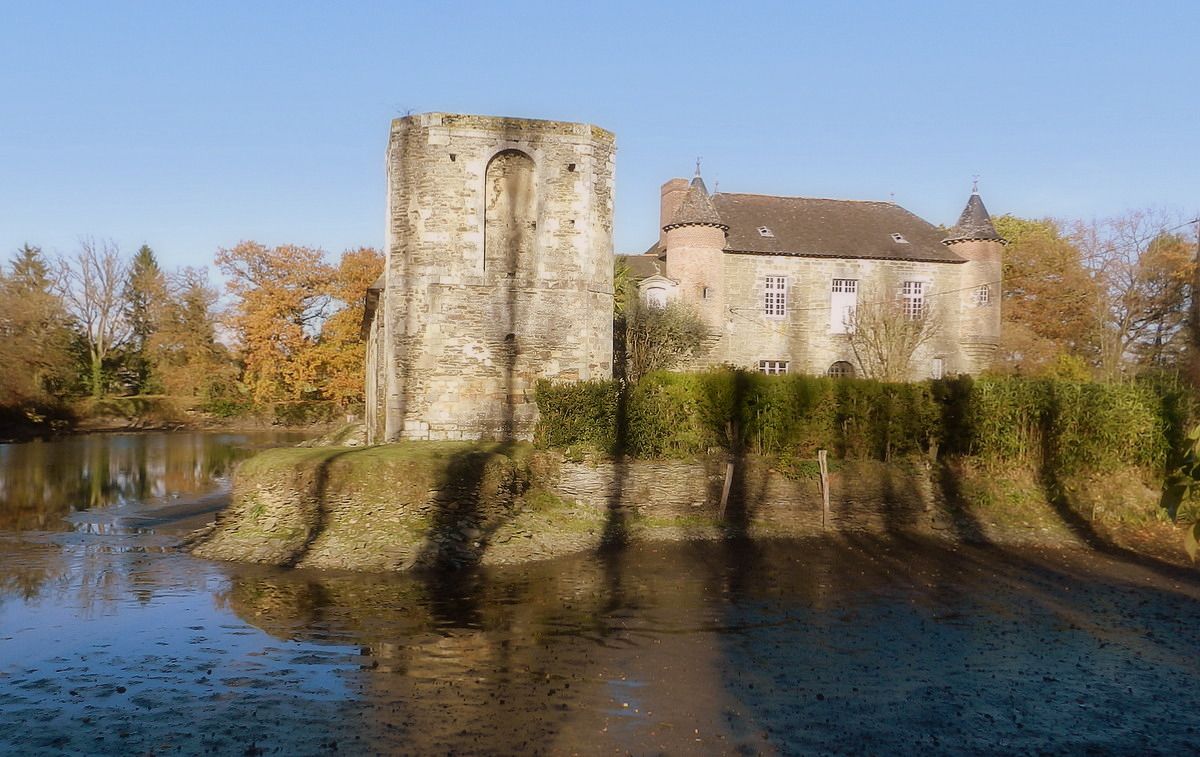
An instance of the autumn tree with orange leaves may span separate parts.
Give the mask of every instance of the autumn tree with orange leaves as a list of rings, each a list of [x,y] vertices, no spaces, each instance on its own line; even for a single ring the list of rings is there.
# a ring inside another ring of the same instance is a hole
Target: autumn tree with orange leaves
[[[382,271],[382,255],[369,247],[345,252],[336,268],[326,263],[323,250],[294,246],[269,247],[253,242],[244,242],[233,248],[218,251],[215,262],[227,278],[227,288],[235,299],[232,324],[238,336],[244,369],[243,380],[255,401],[306,400],[332,400],[344,405],[363,401],[365,348],[358,338],[367,288]]]
[[[1048,219],[1033,221],[1004,216],[993,219],[996,229],[1009,242],[1004,254],[1004,319],[997,369],[1037,375],[1118,380],[1149,370],[1183,370],[1190,360],[1189,320],[1195,309],[1195,246],[1179,231],[1187,225],[1168,213],[1152,210],[1134,210],[1106,220],[1065,224]]]
[[[383,271],[383,255],[372,247],[344,251],[337,267],[333,271],[328,291],[334,308],[323,323],[315,350],[317,374],[324,398],[345,405],[362,402],[364,398],[366,346],[359,336],[365,309],[367,289]]]
[[[231,249],[220,249],[214,261],[227,279],[226,287],[235,299],[231,323],[238,337],[244,369],[243,379],[253,399],[260,402],[310,398],[316,393],[315,357],[313,353],[320,324],[326,312],[332,269],[324,261],[324,253],[318,249],[294,246],[269,247],[253,242],[243,242]]]

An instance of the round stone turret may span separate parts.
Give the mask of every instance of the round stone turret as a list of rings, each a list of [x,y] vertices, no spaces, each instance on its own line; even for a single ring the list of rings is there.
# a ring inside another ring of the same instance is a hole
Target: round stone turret
[[[666,275],[678,283],[681,300],[692,305],[714,331],[723,330],[724,275],[723,270],[727,226],[721,219],[698,171],[673,216],[663,227],[666,243]]]
[[[999,345],[1001,326],[1001,298],[1003,238],[998,234],[977,191],[973,191],[957,223],[943,242],[954,252],[969,261],[963,265],[959,300],[960,332],[960,346],[964,363],[957,368],[962,372],[976,374],[989,368]]]

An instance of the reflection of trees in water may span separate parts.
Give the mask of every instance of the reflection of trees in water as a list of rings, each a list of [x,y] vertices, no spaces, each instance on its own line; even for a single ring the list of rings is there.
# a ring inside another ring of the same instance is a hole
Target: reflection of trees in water
[[[75,528],[63,518],[82,509],[174,495],[184,496],[212,490],[237,462],[254,453],[244,446],[251,436],[223,434],[99,434],[46,442],[0,445],[0,531],[69,531]],[[133,558],[128,552],[166,552],[165,543],[153,537],[105,535],[98,539],[86,538],[55,544],[33,544],[16,540],[0,543],[0,601],[7,597],[48,598],[78,608],[82,618],[107,612],[131,598],[146,603],[166,587],[203,588],[203,579],[190,577],[197,571],[179,571],[177,563]],[[285,440],[279,435],[253,435],[263,443],[278,443]]]
[[[254,453],[244,445],[249,437],[224,434],[97,434],[46,442],[0,445],[0,530],[69,531],[61,519],[73,511],[211,490],[221,478],[229,474],[234,464]]]
[[[0,606],[6,599],[13,598],[28,601],[38,598],[43,593],[43,588],[52,582],[61,582],[67,577],[68,567],[61,559],[57,548],[49,545],[39,545],[15,542],[0,542],[4,557],[4,566],[0,573]]]
[[[160,594],[184,591],[207,593],[208,569],[183,555],[168,555],[172,548],[142,538],[140,544],[86,545],[76,542],[64,545],[17,542],[0,543],[3,564],[0,568],[0,604],[9,599],[36,600],[71,608],[80,621],[115,614],[121,606],[129,605],[131,599],[140,604],[148,603]],[[147,553],[157,553],[148,559]]]

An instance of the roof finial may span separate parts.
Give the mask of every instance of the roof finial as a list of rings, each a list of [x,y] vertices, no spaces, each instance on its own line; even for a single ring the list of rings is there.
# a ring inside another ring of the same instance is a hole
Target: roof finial
[[[979,175],[973,175],[973,184],[972,195],[978,195],[978,185]]]
[[[701,164],[702,156],[696,156],[696,171],[695,176],[700,178],[701,172]]]

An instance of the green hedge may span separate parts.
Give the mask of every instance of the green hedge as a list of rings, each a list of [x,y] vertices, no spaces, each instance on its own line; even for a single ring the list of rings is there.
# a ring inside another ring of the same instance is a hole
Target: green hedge
[[[975,380],[966,377],[912,384],[892,384],[860,379],[836,379],[798,375],[772,376],[741,370],[716,370],[695,374],[656,373],[623,391],[621,382],[539,383],[537,397],[541,415],[535,441],[541,447],[587,446],[607,454],[626,453],[639,458],[681,458],[723,450],[756,452],[794,459],[809,459],[822,447],[842,459],[883,459],[927,453],[933,449],[977,456],[987,461],[1047,464],[1060,473],[1122,465],[1162,466],[1197,410],[1193,391],[1183,387],[1149,383],[1108,384],[998,377]]]
[[[537,385],[535,398],[538,405],[541,419],[535,431],[535,443],[542,448],[564,448],[576,445],[584,445],[609,453],[617,450],[617,418],[620,381],[591,381],[554,384],[546,380],[540,380]]]
[[[1190,390],[1146,383],[1100,383],[1059,380],[1029,380],[1001,378],[976,381],[968,412],[969,445],[965,452],[990,460],[1043,463],[1062,473],[1115,467],[1119,465],[1162,466],[1196,407]]]

